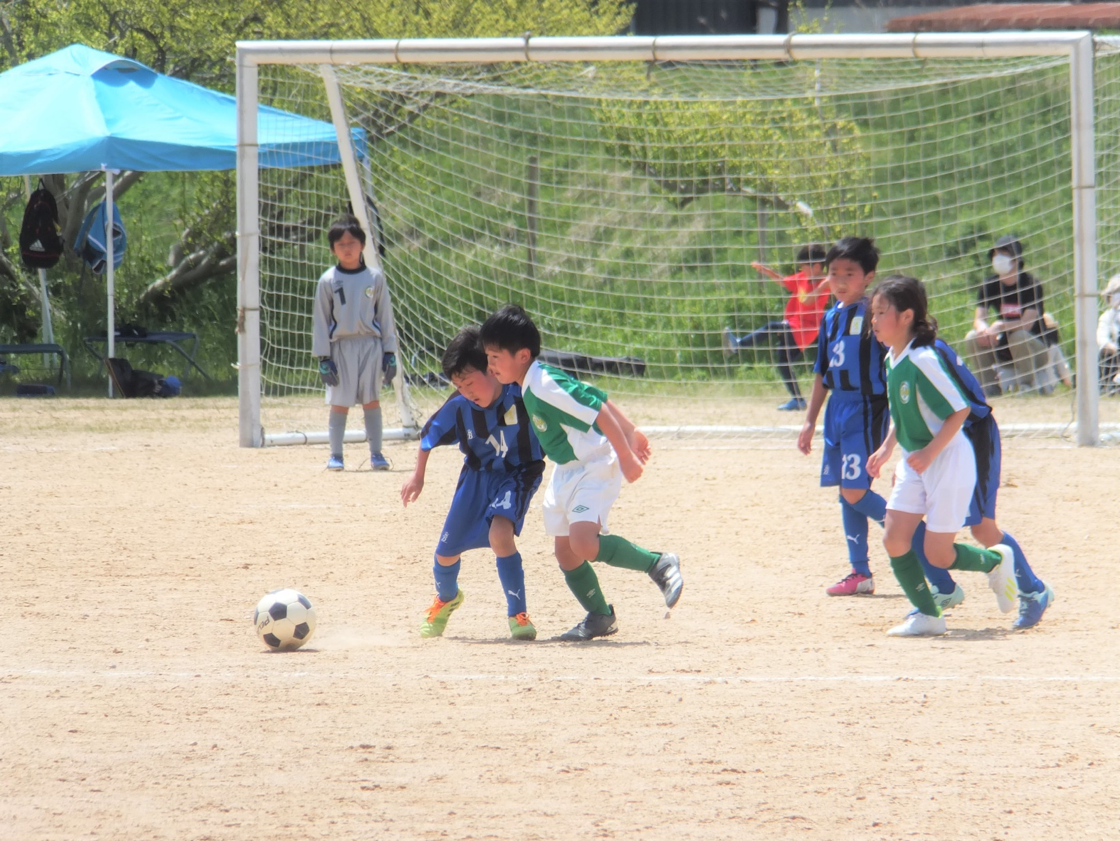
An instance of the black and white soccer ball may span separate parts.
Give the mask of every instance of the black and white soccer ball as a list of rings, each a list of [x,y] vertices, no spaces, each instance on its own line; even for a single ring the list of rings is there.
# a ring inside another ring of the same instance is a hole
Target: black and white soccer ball
[[[310,601],[302,594],[292,588],[284,588],[270,592],[259,601],[254,612],[254,625],[262,641],[271,649],[278,651],[293,651],[304,645],[314,632],[316,621],[315,611]]]

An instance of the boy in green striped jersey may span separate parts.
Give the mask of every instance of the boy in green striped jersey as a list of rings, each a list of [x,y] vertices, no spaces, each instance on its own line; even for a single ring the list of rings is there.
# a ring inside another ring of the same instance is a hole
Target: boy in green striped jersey
[[[1013,549],[1001,544],[989,550],[953,542],[957,533],[966,522],[977,477],[974,447],[961,430],[970,413],[970,404],[933,346],[938,325],[929,315],[925,288],[918,279],[892,275],[879,284],[871,299],[872,327],[878,339],[888,347],[888,395],[892,425],[886,441],[868,460],[868,473],[876,477],[898,442],[903,450],[886,510],[884,544],[897,580],[915,609],[902,624],[887,632],[895,636],[927,636],[944,634],[947,627],[928,585],[912,541],[920,523],[926,521],[924,548],[929,563],[944,569],[978,570],[987,574],[1002,611],[1012,610],[1017,592]]]
[[[543,514],[547,533],[554,537],[555,553],[567,584],[588,615],[559,639],[581,642],[617,632],[614,608],[605,599],[591,561],[646,572],[658,586],[669,608],[677,604],[684,586],[676,554],[651,552],[609,532],[608,514],[620,491],[623,476],[631,483],[640,477],[651,452],[648,440],[602,390],[582,382],[561,370],[537,361],[541,348],[540,333],[523,307],[509,304],[490,316],[480,329],[491,372],[502,384],[518,383],[538,439],[546,456],[556,464],[544,497]]]

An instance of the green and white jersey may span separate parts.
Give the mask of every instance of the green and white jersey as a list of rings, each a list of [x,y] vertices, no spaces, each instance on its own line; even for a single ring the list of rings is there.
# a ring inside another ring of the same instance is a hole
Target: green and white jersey
[[[948,417],[961,409],[968,408],[969,404],[946,367],[944,361],[932,346],[913,347],[912,341],[896,359],[892,353],[888,353],[888,389],[890,414],[899,444],[908,452],[920,450],[930,443]]]
[[[587,462],[610,458],[613,452],[612,446],[595,423],[602,406],[607,400],[607,394],[596,387],[585,384],[559,369],[534,361],[527,371],[522,384],[522,400],[530,416],[533,427],[545,455],[556,463]]]

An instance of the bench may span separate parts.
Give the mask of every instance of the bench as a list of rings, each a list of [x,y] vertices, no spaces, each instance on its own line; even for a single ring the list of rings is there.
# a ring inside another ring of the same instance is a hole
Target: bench
[[[25,354],[39,354],[54,355],[60,358],[58,377],[58,385],[61,386],[64,376],[68,389],[71,384],[69,361],[65,350],[61,345],[50,343],[40,344],[0,344],[0,357]]]

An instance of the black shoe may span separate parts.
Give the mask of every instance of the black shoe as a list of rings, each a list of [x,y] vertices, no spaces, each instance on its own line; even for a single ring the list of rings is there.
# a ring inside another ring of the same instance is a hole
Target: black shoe
[[[648,573],[651,578],[657,585],[663,594],[666,606],[670,608],[674,607],[680,599],[683,589],[683,580],[680,570],[680,560],[676,554],[668,553],[662,553]]]
[[[618,629],[616,618],[613,606],[609,606],[611,613],[607,615],[588,613],[584,620],[568,631],[559,636],[560,641],[586,641],[598,637],[613,635]]]

